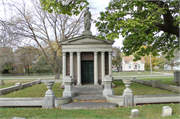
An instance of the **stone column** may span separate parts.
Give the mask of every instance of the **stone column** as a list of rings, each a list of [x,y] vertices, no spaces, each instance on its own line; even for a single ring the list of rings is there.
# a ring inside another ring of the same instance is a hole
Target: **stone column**
[[[73,52],[70,52],[70,76],[74,77],[73,76]]]
[[[104,52],[101,52],[101,69],[102,81],[101,85],[104,85],[103,79],[105,75],[105,56]]]
[[[98,82],[98,59],[97,52],[94,52],[94,85],[99,85]]]
[[[59,87],[62,89],[64,89],[64,79],[66,75],[66,52],[63,52],[63,82],[61,86]]]
[[[79,52],[77,52],[77,85],[82,85],[81,82],[81,53]]]
[[[112,75],[112,52],[109,52],[109,75],[113,76]]]
[[[55,107],[55,96],[53,90],[51,90],[53,85],[54,85],[54,81],[48,81],[44,84],[46,84],[48,89],[45,94],[44,103],[44,108],[46,108],[53,109],[51,108]]]

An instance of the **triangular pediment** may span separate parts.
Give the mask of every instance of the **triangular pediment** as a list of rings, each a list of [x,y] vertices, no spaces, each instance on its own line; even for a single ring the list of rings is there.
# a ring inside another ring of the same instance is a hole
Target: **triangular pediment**
[[[107,40],[103,40],[99,39],[95,36],[91,35],[83,35],[76,37],[62,41],[59,42],[63,45],[65,45],[72,44],[70,45],[75,44],[111,44],[111,45],[115,42],[113,41]]]

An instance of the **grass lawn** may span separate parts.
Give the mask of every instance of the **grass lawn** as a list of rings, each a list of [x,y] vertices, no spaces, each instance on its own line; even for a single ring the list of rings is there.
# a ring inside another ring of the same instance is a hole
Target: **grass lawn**
[[[162,112],[162,107],[165,106],[169,106],[173,109],[173,113],[172,116],[163,118],[172,118],[177,119],[175,118],[180,118],[179,106],[180,106],[178,103],[173,104],[173,103],[169,104],[156,104],[140,105],[133,107],[119,107],[115,109],[93,109],[85,110],[87,109],[73,110],[52,109],[44,109],[35,107],[33,108],[19,108],[21,107],[13,108],[1,108],[0,111],[0,118],[5,119],[14,117],[21,117],[29,119],[29,118],[33,119],[40,118],[49,118],[47,119],[54,118],[105,118],[119,118],[117,119],[129,118],[132,109],[138,109],[140,112],[140,118],[142,119],[146,118],[157,119],[162,119],[163,117],[161,116]],[[19,91],[4,95],[3,97],[44,97],[44,95],[47,90],[47,88],[45,84],[41,84],[39,85],[35,85],[33,86]],[[134,91],[134,95],[146,95],[165,94],[178,94],[173,92],[172,92],[140,84],[136,83],[133,82],[130,88]],[[122,81],[114,81],[115,85],[116,84],[117,88],[114,88],[115,94],[116,95],[122,95],[123,91],[125,87]],[[52,89],[55,93],[56,98],[57,97],[62,97],[62,93],[64,90],[59,88],[61,84],[62,83],[55,83]]]
[[[2,97],[44,97],[45,93],[47,90],[47,88],[45,84],[41,84],[39,85],[35,85],[31,87],[26,88],[22,90],[16,91],[5,95]],[[179,94],[177,93],[161,89],[155,88],[150,86],[144,85],[137,83],[133,82],[130,87],[133,91],[134,95],[149,95],[166,94]],[[114,91],[115,95],[122,95],[123,93],[124,88],[125,90],[125,86],[123,82],[121,81],[114,81],[114,82],[117,87],[113,89],[115,90]],[[63,83],[55,83],[52,89],[54,92],[56,97],[62,97],[62,92],[65,90],[61,89],[60,90],[60,85]]]
[[[29,82],[32,82],[28,80],[3,80],[5,84],[5,85],[0,86],[0,89],[12,86],[15,86],[15,83],[20,82],[21,84]]]
[[[175,119],[180,118],[179,105],[179,104],[175,103],[177,104],[170,103],[172,104],[156,104],[140,105],[133,107],[119,107],[115,109],[93,109],[85,110],[87,109],[71,110],[53,109],[32,108],[0,108],[1,116],[0,118],[5,119],[14,117],[21,117],[29,119],[46,118],[46,119],[57,118],[74,118],[72,119],[81,118],[107,118],[120,119],[129,118],[132,109],[138,109],[140,113],[140,117],[139,118],[143,119],[147,118],[152,119],[160,119],[164,118],[168,119],[173,118]],[[172,112],[172,116],[167,117],[163,117],[161,116],[162,112],[162,107],[164,106],[169,106],[173,109]]]
[[[154,80],[158,80],[160,79],[163,80],[158,82],[160,83],[171,85],[178,86],[180,85],[177,83],[173,83],[174,78],[170,78],[162,77],[160,78],[142,78],[142,80],[147,80],[145,81]]]

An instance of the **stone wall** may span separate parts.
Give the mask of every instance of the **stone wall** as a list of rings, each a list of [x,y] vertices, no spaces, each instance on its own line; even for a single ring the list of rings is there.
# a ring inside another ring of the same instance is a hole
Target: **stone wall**
[[[8,93],[19,90],[29,87],[33,86],[34,85],[42,83],[41,82],[41,80],[36,80],[36,81],[25,83],[24,84],[16,83],[15,86],[8,87],[6,88],[0,89],[0,96],[1,96]]]
[[[134,78],[134,80],[133,81],[138,83],[143,84],[154,87],[163,89],[168,90],[174,92],[180,93],[180,87],[178,86],[169,85],[160,83],[157,82],[161,80],[153,80],[147,81],[141,80]]]

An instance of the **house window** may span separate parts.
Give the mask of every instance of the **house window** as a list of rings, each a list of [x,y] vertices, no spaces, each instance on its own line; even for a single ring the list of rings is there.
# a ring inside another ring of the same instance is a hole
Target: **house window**
[[[134,69],[137,69],[137,65],[135,65]]]
[[[138,64],[138,68],[140,69],[140,64]]]
[[[131,68],[131,64],[129,64],[129,68]]]
[[[16,71],[16,68],[12,68],[11,71]]]

